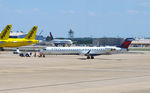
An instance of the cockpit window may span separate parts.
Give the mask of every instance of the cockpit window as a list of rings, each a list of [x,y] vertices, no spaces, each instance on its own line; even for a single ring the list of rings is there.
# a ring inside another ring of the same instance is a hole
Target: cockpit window
[[[46,49],[42,49],[45,51],[46,51]]]

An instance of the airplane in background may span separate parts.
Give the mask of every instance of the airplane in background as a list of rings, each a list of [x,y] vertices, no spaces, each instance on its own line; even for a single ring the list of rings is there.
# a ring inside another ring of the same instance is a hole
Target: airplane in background
[[[64,46],[68,45],[66,46],[71,46],[73,42],[71,40],[65,39],[54,39],[52,33],[50,31],[50,43],[54,44],[56,46],[60,45]]]
[[[39,40],[35,40],[35,36],[37,31],[38,26],[34,26],[30,31],[25,37],[26,38],[9,38],[9,36],[11,29],[12,25],[7,25],[5,29],[0,33],[0,47],[2,51],[3,49],[3,47],[17,47],[31,45],[39,42],[37,41]]]
[[[41,54],[42,52],[44,58],[46,54],[47,55],[82,55],[87,56],[87,59],[94,59],[94,55],[95,56],[106,54],[115,53],[119,53],[128,51],[128,48],[132,41],[133,40],[135,39],[132,38],[129,38],[125,39],[125,40],[120,47],[109,46],[107,47],[48,47],[40,51]]]
[[[11,29],[12,25],[7,25],[4,29],[0,34],[0,50],[3,50],[3,48],[5,45],[6,40],[8,40]]]

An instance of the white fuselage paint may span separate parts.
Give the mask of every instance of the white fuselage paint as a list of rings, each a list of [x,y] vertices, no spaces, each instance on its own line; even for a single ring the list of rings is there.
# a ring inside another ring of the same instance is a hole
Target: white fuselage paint
[[[48,47],[40,51],[42,53],[46,55],[80,55],[78,54],[82,55],[86,55],[88,52],[89,55],[93,55],[93,56],[105,54],[119,52],[123,51],[122,50],[122,49],[118,47]]]
[[[65,40],[57,39],[53,39],[55,40],[51,40],[50,43],[59,44],[70,44],[70,46],[73,42],[71,40],[67,40],[63,39]]]
[[[120,53],[128,52],[127,51],[127,49],[126,48],[122,48],[114,46],[106,46],[106,48],[110,48],[112,50],[108,52],[111,54]]]

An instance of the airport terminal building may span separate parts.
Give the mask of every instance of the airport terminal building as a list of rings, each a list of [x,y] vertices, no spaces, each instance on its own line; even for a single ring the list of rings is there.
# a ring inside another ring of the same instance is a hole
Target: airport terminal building
[[[93,46],[120,46],[124,40],[123,38],[95,38],[97,39],[93,39]],[[144,47],[142,48],[146,47],[149,47],[150,49],[150,39],[137,39],[133,40],[130,46],[131,47]]]
[[[132,40],[131,47],[144,47],[142,48],[146,47],[150,47],[150,39],[135,39],[133,42]]]
[[[93,45],[94,46],[98,46],[96,47],[103,46],[120,46],[121,44],[124,40],[123,38],[94,38],[92,43]]]

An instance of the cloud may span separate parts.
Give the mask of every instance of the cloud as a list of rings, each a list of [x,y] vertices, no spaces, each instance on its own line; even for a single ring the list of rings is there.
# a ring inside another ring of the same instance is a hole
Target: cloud
[[[39,12],[41,10],[38,8],[33,8],[34,13],[35,12]]]
[[[133,15],[138,14],[141,12],[137,10],[128,10],[128,14],[135,14]]]
[[[96,16],[95,12],[89,11],[88,14],[88,16]]]
[[[21,9],[14,11],[18,14],[23,14],[23,10],[19,10]]]
[[[62,10],[64,11],[61,11],[61,13],[66,14],[71,14],[71,15],[75,14],[75,11],[74,10],[70,10],[66,11]]]
[[[111,14],[116,16],[120,16],[123,15],[119,12],[111,12]]]
[[[133,15],[140,15],[138,14],[143,15],[150,15],[150,12],[149,11],[145,11],[133,10],[128,10],[128,14]]]
[[[68,12],[68,13],[73,14],[75,14],[75,11],[71,10],[69,11]]]
[[[150,7],[150,2],[143,2],[138,5],[145,7]]]

